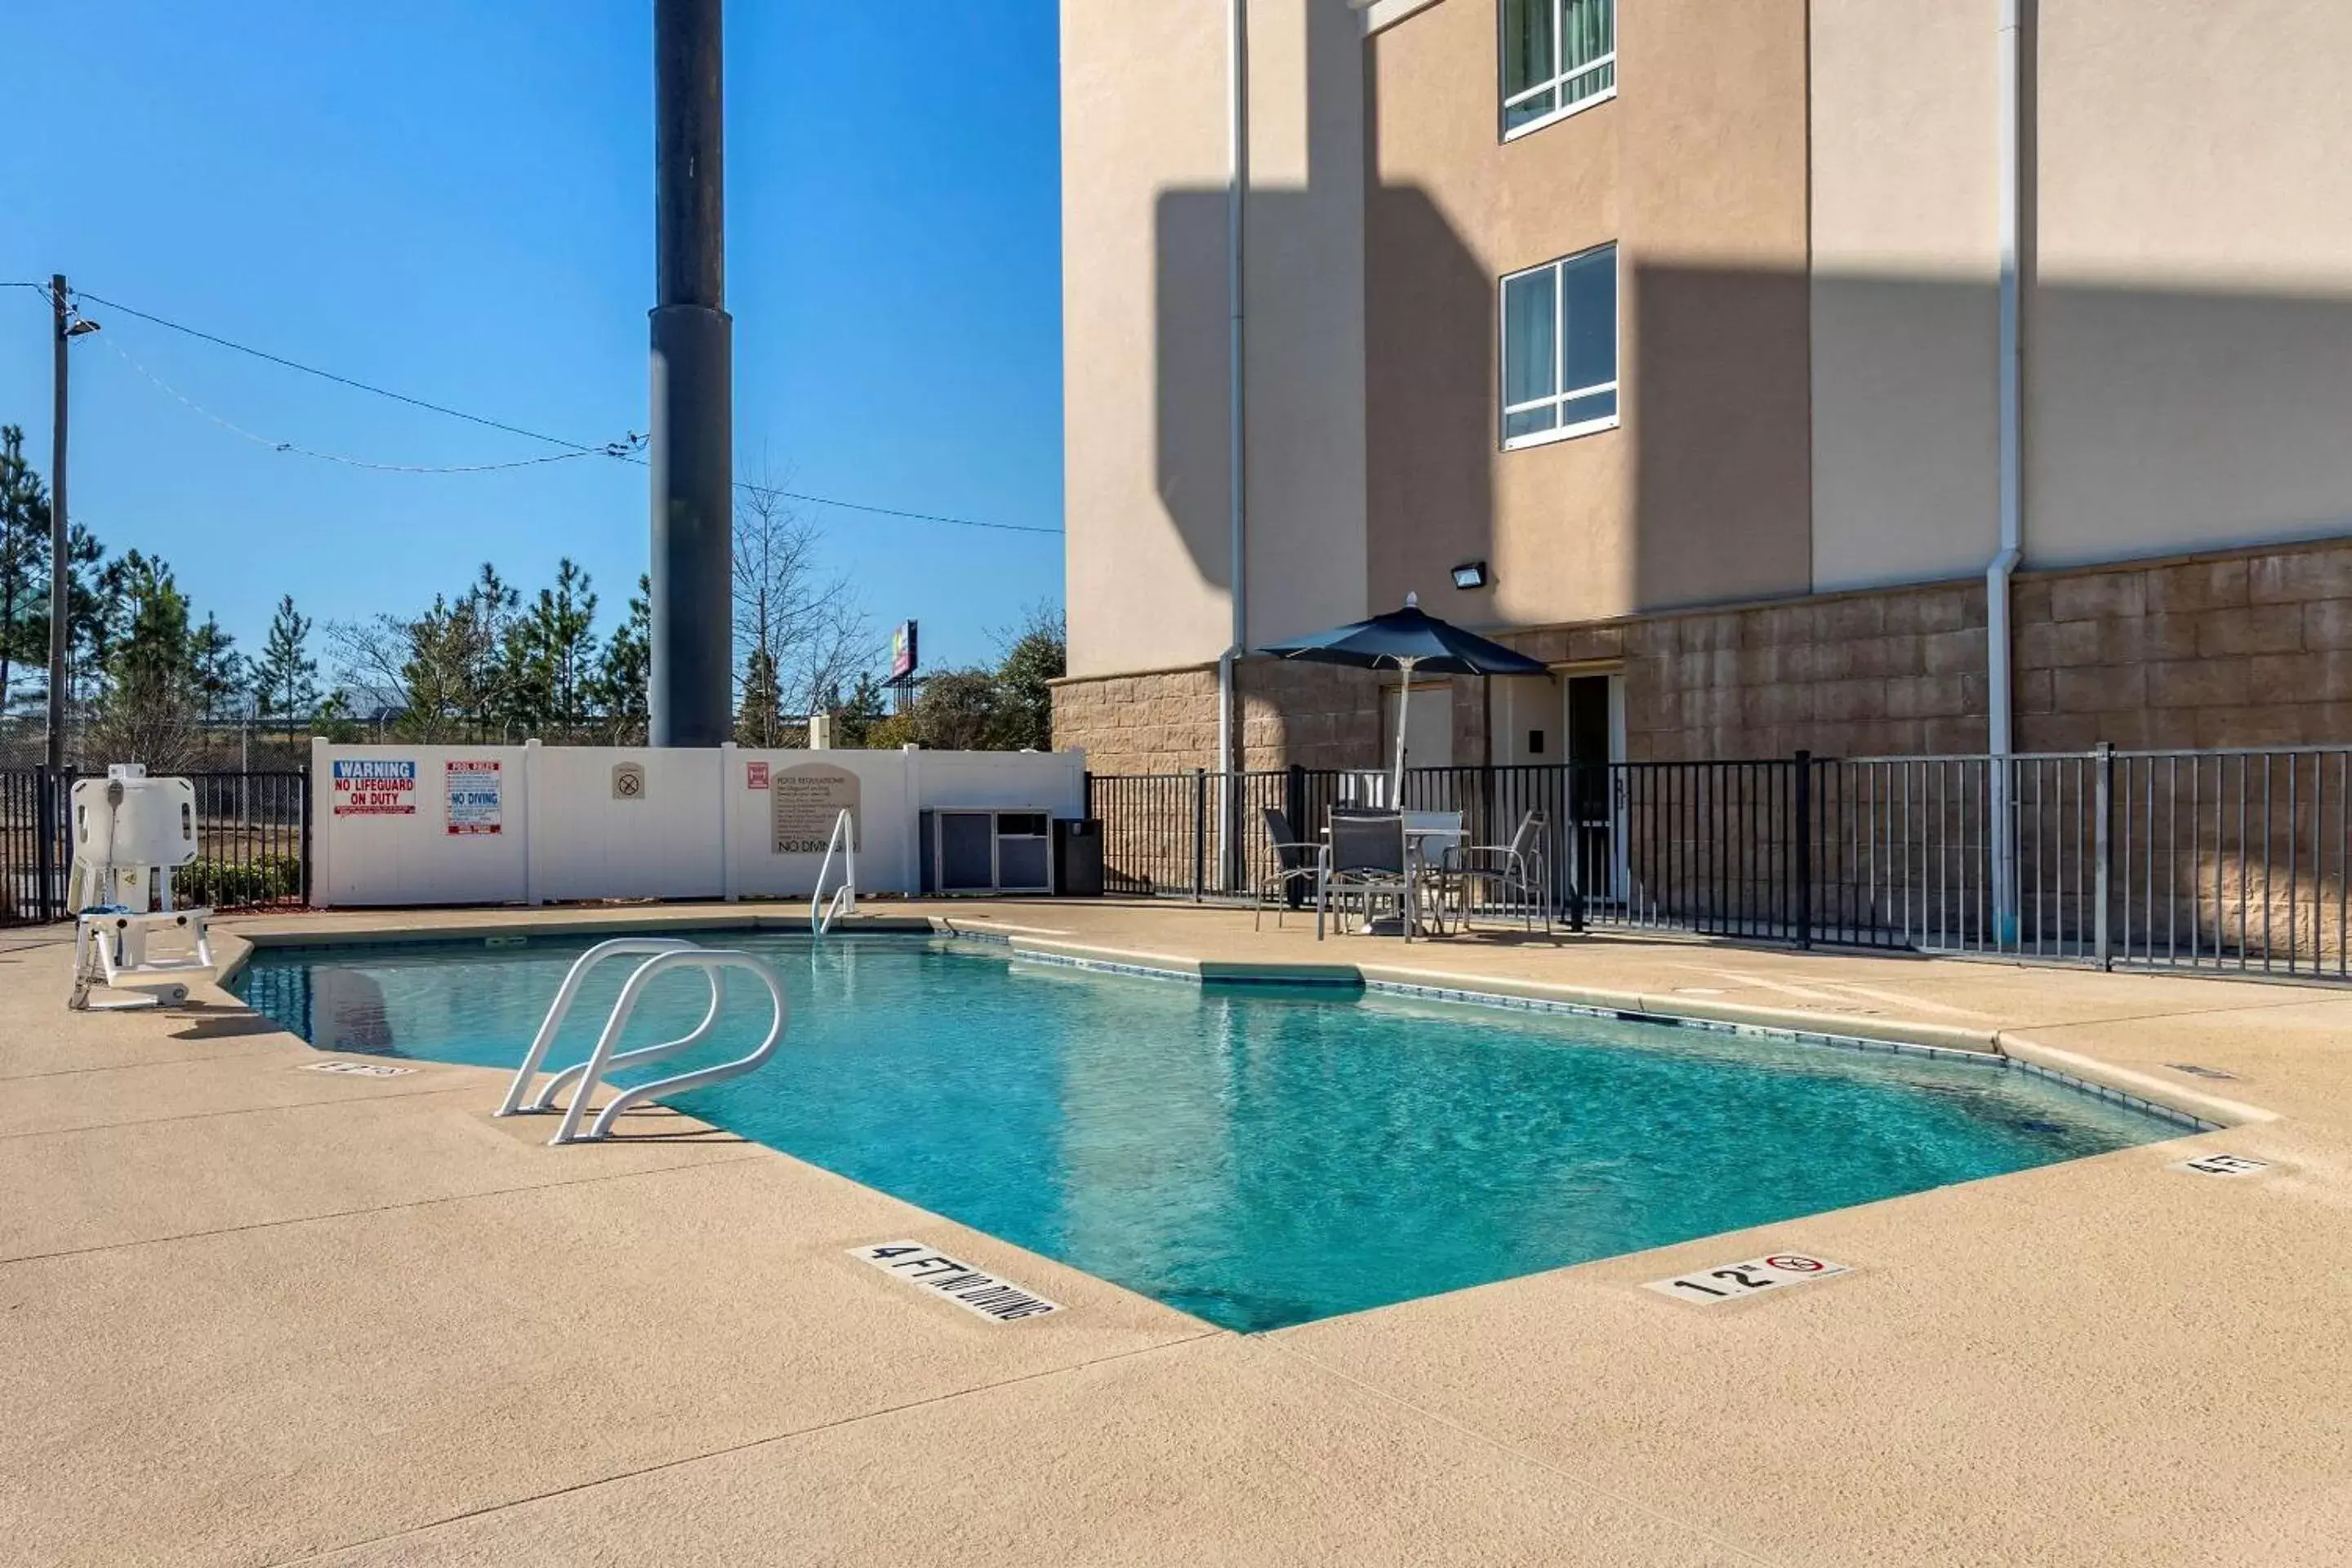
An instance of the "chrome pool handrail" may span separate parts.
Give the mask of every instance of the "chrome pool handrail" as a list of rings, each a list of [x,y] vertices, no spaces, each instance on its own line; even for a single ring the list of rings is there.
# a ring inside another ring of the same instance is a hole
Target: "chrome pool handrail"
[[[810,923],[813,937],[825,935],[838,914],[856,912],[855,823],[851,810],[845,807],[838,812],[811,899]],[[823,899],[826,874],[830,871],[835,848],[843,850],[845,864],[844,879],[828,903]]]
[[[588,1141],[605,1138],[622,1110],[638,1101],[748,1073],[765,1063],[780,1045],[788,1025],[788,1005],[782,984],[770,964],[748,952],[733,950],[708,950],[689,947],[657,953],[643,962],[625,982],[551,1145],[581,1141],[579,1127],[587,1106],[604,1073],[619,1061],[668,1052],[669,1045],[615,1055],[614,1047],[647,983],[671,969],[698,968],[711,973],[715,992],[719,970],[738,968],[751,971],[769,992],[772,1017],[765,1037],[751,1053],[738,1058],[638,1085],[617,1092],[600,1111],[585,1136]]]
[[[628,955],[647,956],[694,948],[694,944],[680,938],[630,936],[602,941],[583,952],[570,968],[527,1051],[495,1116],[504,1117],[548,1109],[553,1086],[528,1108],[523,1100],[591,968],[608,958]],[[713,1016],[717,1007],[716,984],[714,979]]]

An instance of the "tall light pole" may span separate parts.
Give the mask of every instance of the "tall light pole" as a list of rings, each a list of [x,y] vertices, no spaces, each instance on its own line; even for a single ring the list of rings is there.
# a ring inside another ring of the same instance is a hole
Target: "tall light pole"
[[[66,676],[69,626],[69,541],[67,501],[68,431],[68,341],[99,329],[97,322],[77,317],[71,310],[65,276],[53,274],[50,283],[53,315],[53,446],[50,475],[51,566],[46,763],[53,775],[63,771],[66,732]]]
[[[656,0],[657,303],[651,313],[651,647],[649,740],[656,746],[711,747],[731,738],[732,629],[731,625],[731,322],[724,309],[722,0]]]

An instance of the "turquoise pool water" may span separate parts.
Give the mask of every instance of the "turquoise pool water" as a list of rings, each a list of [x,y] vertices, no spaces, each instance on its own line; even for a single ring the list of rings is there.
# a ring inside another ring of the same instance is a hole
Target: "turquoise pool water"
[[[762,952],[784,976],[794,1012],[784,1048],[758,1074],[677,1097],[680,1110],[1234,1330],[1265,1330],[1599,1258],[2175,1136],[2179,1129],[2000,1066],[1867,1053],[1656,1025],[1539,1015],[1317,987],[1210,986],[1077,970],[917,939],[834,940],[731,933],[705,940]],[[249,1002],[321,1047],[511,1068],[583,942],[525,946],[352,947],[257,953],[238,984]],[[698,1020],[708,990],[683,973],[656,981],[625,1043],[669,1037]],[[551,1066],[583,1057],[629,965],[604,964],[550,1057]],[[741,1052],[765,1024],[765,1005],[744,987],[712,1052]]]

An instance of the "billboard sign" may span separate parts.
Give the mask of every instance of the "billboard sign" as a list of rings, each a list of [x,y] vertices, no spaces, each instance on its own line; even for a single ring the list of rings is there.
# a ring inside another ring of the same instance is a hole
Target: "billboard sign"
[[[918,623],[911,619],[899,623],[893,630],[891,640],[891,662],[890,678],[894,680],[902,680],[911,677],[919,667]]]

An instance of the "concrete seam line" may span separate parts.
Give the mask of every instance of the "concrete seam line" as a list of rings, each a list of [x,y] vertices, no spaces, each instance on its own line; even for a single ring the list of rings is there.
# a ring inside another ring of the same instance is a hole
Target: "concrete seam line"
[[[931,1405],[1191,1345],[1208,1339],[1227,1337],[1228,1331],[1211,1329],[1199,1333],[994,1381],[717,1447],[467,1510],[377,1536],[341,1543],[295,1558],[275,1560],[263,1568],[295,1568],[356,1550],[423,1534],[471,1520],[729,1455],[811,1436],[833,1429]]]
[[[54,1136],[215,1119],[268,1112],[377,1101],[404,1100],[464,1091],[446,1085],[435,1088],[424,1088],[273,1105],[234,1107],[216,1110],[131,1119],[113,1122],[0,1133],[0,1141]],[[233,1057],[223,1058],[197,1058],[201,1061],[240,1059]]]
[[[263,1045],[244,1047],[200,1055],[180,1057],[160,1061],[105,1063],[16,1074],[0,1072],[0,1083],[28,1082],[56,1078],[101,1072],[233,1060],[250,1055],[258,1056],[270,1049],[280,1048],[266,1041]]]
[[[1266,1339],[1268,1347],[1376,1397],[1520,1461],[1558,1476],[1568,1484],[1714,1543],[1749,1562],[1780,1568],[1780,1560],[1761,1555],[1739,1542],[1727,1540],[1705,1526],[1675,1516],[1639,1500],[1619,1493],[1503,1440],[1372,1384],[1285,1344]]]
[[[165,1236],[152,1237],[0,1258],[0,1269],[15,1265],[204,1239],[297,1225],[310,1224],[481,1199],[520,1194],[745,1163],[770,1152],[761,1149],[754,1152],[632,1171],[576,1177],[347,1209],[297,1215]]]
[[[2352,1002],[2352,992],[2334,992],[2323,997],[2299,997],[2270,1002],[2243,1002],[2208,1007],[2196,1007],[2074,1020],[2029,1021],[2002,1026],[1996,1033],[2009,1034],[2025,1030],[2047,1031],[2105,1026],[2111,1025],[2210,1016],[2220,1014],[2261,1011],[2316,1005],[2321,1002]]]

